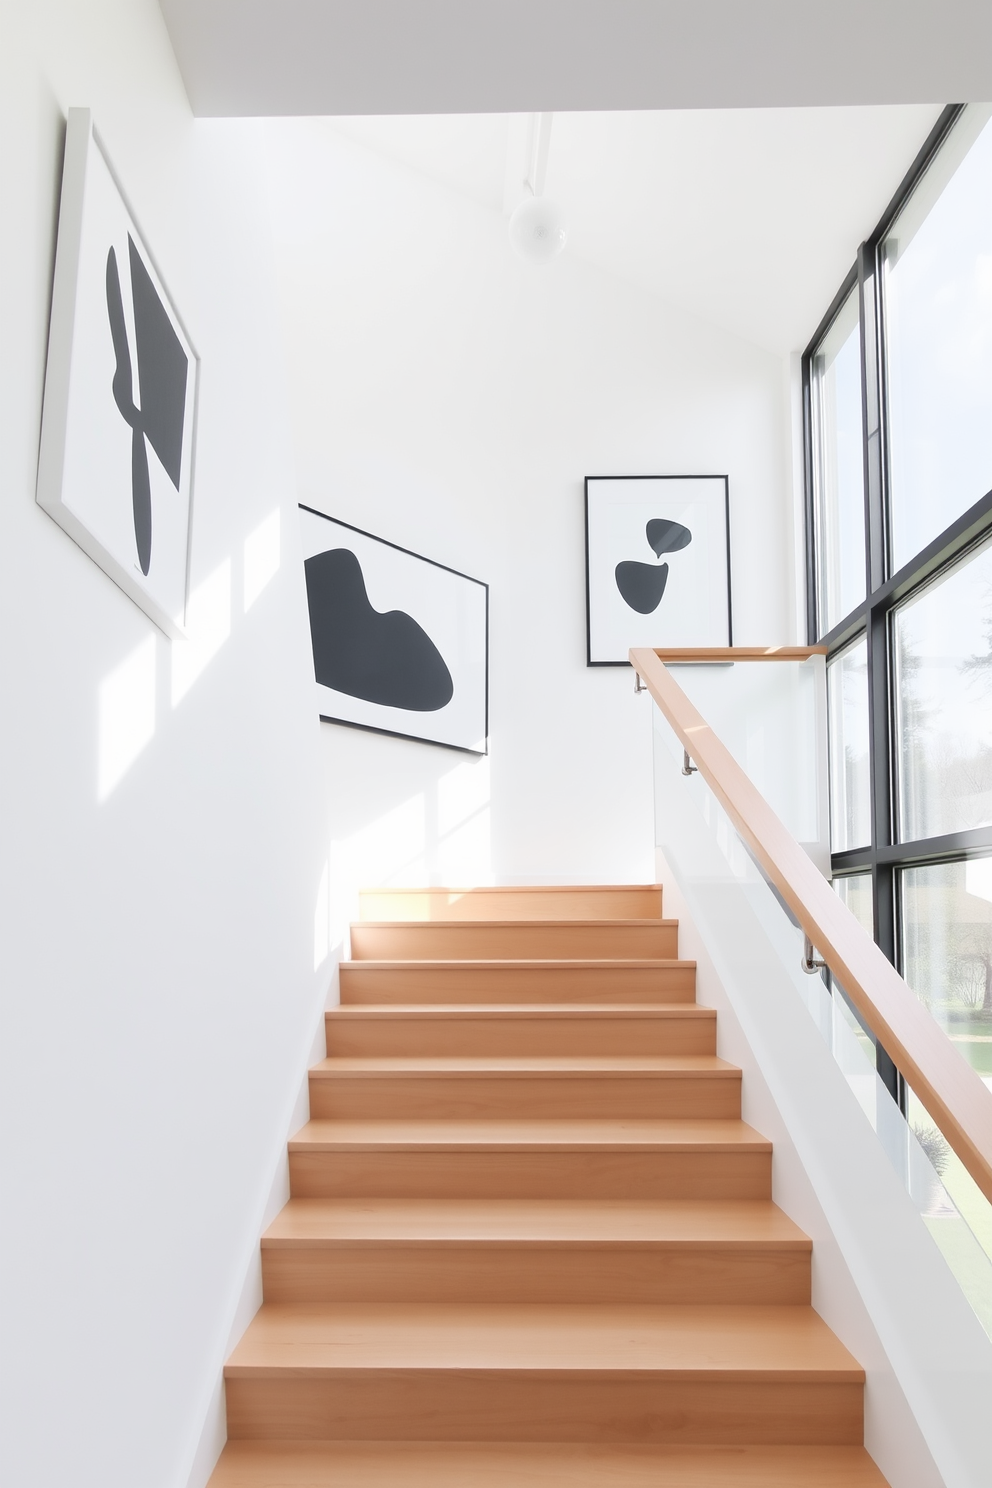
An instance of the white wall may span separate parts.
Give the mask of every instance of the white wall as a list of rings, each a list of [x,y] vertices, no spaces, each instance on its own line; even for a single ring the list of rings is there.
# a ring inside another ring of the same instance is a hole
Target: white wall
[[[744,643],[794,639],[793,552],[788,369],[781,360],[677,310],[678,285],[666,305],[565,255],[543,270],[520,263],[510,249],[503,216],[347,139],[324,120],[266,124],[300,495],[306,503],[491,583],[491,756],[475,768],[440,750],[323,724],[321,746],[331,795],[332,939],[338,938],[355,881],[624,881],[653,877],[650,736],[627,670],[586,669],[583,483],[585,474],[725,472],[730,476],[735,638]]]
[[[0,1481],[14,1488],[174,1488],[208,1469],[220,1421],[217,1383],[245,1276],[255,1266],[262,1210],[285,1169],[285,1139],[324,1003],[327,965],[314,972],[314,916],[323,862],[318,727],[310,706],[306,622],[290,452],[273,338],[266,216],[258,199],[252,125],[193,122],[155,0],[32,0],[0,14],[0,208],[3,214],[0,286],[0,677],[0,1035],[3,1423],[0,1429]],[[197,596],[190,641],[173,646],[33,502],[65,108],[89,105],[203,360],[191,575]],[[280,531],[280,563],[246,611],[245,540],[267,520]]]

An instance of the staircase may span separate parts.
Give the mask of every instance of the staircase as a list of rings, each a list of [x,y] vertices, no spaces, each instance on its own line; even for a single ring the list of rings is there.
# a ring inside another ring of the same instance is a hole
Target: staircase
[[[678,960],[678,922],[663,919],[660,887],[369,892],[341,976],[341,1006],[327,1014],[327,1059],[310,1072],[311,1120],[290,1143],[291,1200],[262,1240],[264,1303],[225,1369],[229,1439],[210,1488],[648,1488],[882,1488],[885,1482],[862,1446],[864,1372],[810,1306],[811,1243],[771,1201],[771,1144],[740,1120],[741,1072],[716,1056],[716,1013],[694,1004],[695,963]]]

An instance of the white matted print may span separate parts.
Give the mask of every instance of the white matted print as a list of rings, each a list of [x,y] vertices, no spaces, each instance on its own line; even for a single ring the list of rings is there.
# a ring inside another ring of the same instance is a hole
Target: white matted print
[[[320,718],[480,754],[487,752],[488,714],[488,585],[301,505],[300,512],[315,677]]]
[[[732,642],[730,577],[728,480],[726,476],[588,477],[586,481],[587,665],[626,665],[631,647],[729,646]]]
[[[183,634],[187,590],[198,359],[96,135],[89,109],[71,109],[68,115],[37,491],[37,500],[109,576],[170,635]]]

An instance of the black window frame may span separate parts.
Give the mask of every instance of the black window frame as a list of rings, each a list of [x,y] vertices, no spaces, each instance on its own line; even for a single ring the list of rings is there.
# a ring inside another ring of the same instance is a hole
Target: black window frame
[[[943,146],[967,105],[955,103],[944,108],[871,235],[859,247],[857,257],[801,358],[805,494],[806,617],[808,642],[827,646],[827,664],[856,638],[867,636],[868,658],[871,839],[867,846],[831,854],[833,876],[871,872],[875,941],[901,972],[899,870],[924,864],[964,860],[992,853],[992,826],[906,842],[896,841],[897,742],[894,727],[893,616],[896,608],[992,535],[992,490],[984,495],[895,573],[890,573],[890,501],[886,416],[884,303],[881,288],[881,248],[895,220]],[[854,286],[859,294],[864,475],[866,592],[864,600],[826,632],[819,631],[818,566],[813,454],[812,364],[814,356]],[[884,1049],[876,1044],[878,1074],[905,1112],[907,1103],[905,1081]]]

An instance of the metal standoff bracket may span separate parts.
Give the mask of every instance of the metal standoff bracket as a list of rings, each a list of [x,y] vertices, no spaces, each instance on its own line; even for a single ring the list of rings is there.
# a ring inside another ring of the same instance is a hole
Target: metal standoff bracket
[[[640,674],[635,671],[634,678],[634,690],[635,694],[646,693],[648,689],[641,679]]]
[[[808,935],[804,935],[804,946],[801,967],[804,972],[809,975],[816,975],[819,971],[827,969],[827,963],[823,960],[815,957],[813,945]]]
[[[691,764],[690,757],[688,751],[684,749],[684,757],[682,771],[683,776],[689,776],[693,773],[697,773],[697,767]]]

